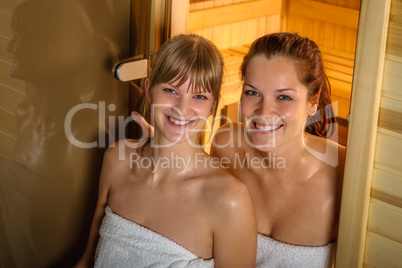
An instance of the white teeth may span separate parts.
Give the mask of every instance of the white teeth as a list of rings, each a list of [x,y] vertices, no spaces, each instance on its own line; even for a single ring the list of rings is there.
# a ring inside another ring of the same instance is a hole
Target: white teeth
[[[260,130],[267,131],[272,131],[277,129],[282,125],[266,125],[255,123],[256,128]]]
[[[168,119],[173,123],[177,125],[180,125],[181,126],[189,124],[191,121],[192,120],[186,121],[176,120],[171,117],[168,116]]]

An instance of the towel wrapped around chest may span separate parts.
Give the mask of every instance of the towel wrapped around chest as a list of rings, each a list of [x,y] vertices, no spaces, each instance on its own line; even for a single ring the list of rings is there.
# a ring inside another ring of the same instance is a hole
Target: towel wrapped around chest
[[[105,210],[106,213],[100,229],[100,237],[95,256],[95,267],[101,268],[138,267],[167,267],[180,268],[184,267],[205,268],[214,267],[214,259],[204,260],[168,238],[147,228],[143,227],[116,214],[107,206]]]
[[[276,268],[324,268],[332,267],[333,259],[334,255],[335,243],[330,243],[326,245],[313,247],[311,246],[299,246],[285,243],[263,235],[259,234],[258,237],[257,256],[256,265],[257,268],[269,267]]]

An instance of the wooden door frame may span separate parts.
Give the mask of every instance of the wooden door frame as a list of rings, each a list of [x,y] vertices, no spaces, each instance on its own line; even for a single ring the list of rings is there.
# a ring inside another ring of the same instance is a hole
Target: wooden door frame
[[[378,119],[380,98],[382,83],[385,53],[391,0],[362,0],[360,12],[352,89],[349,127],[343,188],[340,221],[335,267],[363,267],[363,262],[367,225],[370,194]]]

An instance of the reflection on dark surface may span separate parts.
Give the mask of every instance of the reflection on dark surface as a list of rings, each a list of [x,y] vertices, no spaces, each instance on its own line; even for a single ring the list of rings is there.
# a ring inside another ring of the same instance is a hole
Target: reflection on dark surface
[[[9,76],[27,82],[27,97],[18,107],[16,113],[18,132],[18,140],[11,158],[0,167],[0,267],[42,267],[55,266],[60,267],[72,265],[85,245],[96,198],[99,174],[104,148],[80,148],[70,143],[65,134],[65,118],[70,110],[80,104],[88,103],[108,105],[112,103],[117,107],[121,107],[111,69],[117,58],[117,51],[110,40],[95,33],[89,16],[79,4],[71,0],[26,0],[14,10],[11,25],[14,35],[8,47],[15,59]],[[85,143],[96,142],[108,132],[108,122],[99,118],[99,109],[81,109],[76,112],[69,127],[76,140]],[[103,119],[122,113],[117,109],[106,109],[107,114]]]

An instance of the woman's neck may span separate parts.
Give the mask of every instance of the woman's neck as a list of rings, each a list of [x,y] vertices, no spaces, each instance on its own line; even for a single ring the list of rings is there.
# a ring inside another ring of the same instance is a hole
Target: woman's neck
[[[275,161],[276,164],[285,169],[294,169],[299,167],[305,158],[307,151],[303,143],[303,138],[300,134],[298,136],[284,144],[278,146],[268,151],[258,151],[258,156],[263,157],[269,161]],[[302,135],[305,135],[304,131]]]
[[[200,165],[204,158],[208,156],[202,148],[198,148],[187,142],[186,141],[166,146],[151,141],[149,151],[144,154],[152,160],[153,165],[153,169],[156,173],[160,174],[164,174],[165,178],[169,174],[173,174],[179,176],[188,174],[198,166]]]

